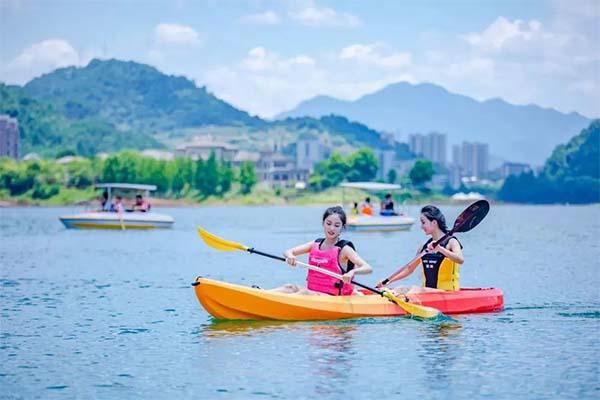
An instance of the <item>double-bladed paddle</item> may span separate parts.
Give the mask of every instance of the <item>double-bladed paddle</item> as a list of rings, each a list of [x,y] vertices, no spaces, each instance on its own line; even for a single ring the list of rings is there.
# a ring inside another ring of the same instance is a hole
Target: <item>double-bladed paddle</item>
[[[440,311],[434,308],[410,303],[393,295],[388,291],[375,289],[352,280],[351,283],[358,286],[385,297],[399,306],[409,314],[425,319],[431,319],[443,315]],[[226,240],[207,231],[198,227],[197,231],[206,244],[216,249],[224,251],[230,251],[239,250],[267,257],[280,261],[287,262],[284,257],[262,252],[249,247],[242,244]],[[297,264],[314,271],[319,272],[337,279],[342,280],[342,276],[331,271],[308,264],[297,261]]]
[[[488,200],[478,200],[465,209],[457,218],[452,229],[446,233],[438,240],[433,242],[432,245],[434,247],[441,243],[449,237],[458,232],[465,232],[469,231],[479,224],[485,217],[489,211],[490,206]],[[403,269],[415,266],[421,262],[421,258],[428,252],[424,250],[411,261],[400,268],[387,278],[381,281],[381,285],[385,286],[400,273]]]

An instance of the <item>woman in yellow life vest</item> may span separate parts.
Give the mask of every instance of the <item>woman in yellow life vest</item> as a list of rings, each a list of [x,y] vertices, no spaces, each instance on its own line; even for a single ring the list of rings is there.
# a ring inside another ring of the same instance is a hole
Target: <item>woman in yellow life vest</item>
[[[397,293],[416,293],[426,291],[437,291],[442,290],[455,291],[460,289],[460,267],[464,262],[462,246],[456,237],[451,236],[433,248],[432,242],[438,240],[448,231],[445,218],[441,211],[435,206],[429,205],[422,208],[420,218],[422,230],[430,237],[428,241],[417,249],[417,255],[426,250],[426,254],[421,257],[421,263],[423,267],[422,286],[400,287],[392,290]],[[389,283],[402,279],[412,274],[419,264],[415,264],[402,269]]]

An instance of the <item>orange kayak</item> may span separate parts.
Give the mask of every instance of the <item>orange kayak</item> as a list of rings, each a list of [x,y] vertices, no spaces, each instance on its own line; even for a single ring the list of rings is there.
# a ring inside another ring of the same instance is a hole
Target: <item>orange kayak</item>
[[[279,293],[198,277],[195,283],[195,293],[203,307],[215,318],[221,320],[329,320],[349,318],[395,316],[406,315],[405,311],[394,303],[378,295],[371,294],[347,296],[317,296]],[[420,293],[408,296],[410,302],[436,308],[446,314],[476,313],[491,312],[502,310],[504,303],[502,290],[493,288],[470,288],[457,291],[435,292]]]

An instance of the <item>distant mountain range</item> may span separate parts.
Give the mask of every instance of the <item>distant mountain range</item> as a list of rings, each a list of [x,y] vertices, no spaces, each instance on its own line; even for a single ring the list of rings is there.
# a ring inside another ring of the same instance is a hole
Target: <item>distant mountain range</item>
[[[393,132],[402,140],[406,141],[409,133],[427,133],[433,131],[447,134],[449,144],[459,144],[463,141],[478,141],[490,144],[490,153],[511,161],[527,162],[536,165],[541,165],[549,156],[556,145],[566,142],[590,124],[591,120],[577,113],[564,114],[555,110],[542,108],[536,105],[521,106],[510,104],[500,99],[496,99],[480,102],[466,96],[451,93],[439,86],[431,84],[422,84],[396,83],[353,101],[346,101],[326,96],[320,96],[304,101],[292,110],[278,115],[278,118],[306,116],[318,117],[331,114],[342,115],[354,121],[359,121],[377,130]]]
[[[287,131],[286,138],[325,134],[336,137],[336,145],[357,147],[394,148],[400,158],[411,157],[405,146],[390,146],[382,131],[401,132],[401,139],[406,141],[408,133],[436,131],[447,133],[451,144],[466,140],[490,143],[490,152],[505,159],[542,165],[557,144],[566,142],[590,124],[590,120],[576,113],[566,114],[536,106],[515,106],[500,100],[478,102],[468,97],[450,93],[441,87],[429,84],[412,85],[407,83],[394,84],[352,102],[322,96],[303,102],[294,110],[282,115],[288,118],[269,122],[236,108],[184,77],[167,75],[148,65],[127,61],[94,59],[87,66],[61,68],[30,81],[23,87],[0,84],[0,114],[8,114],[20,120],[23,154],[33,151],[49,156],[68,149],[82,155],[92,155],[100,151],[117,151],[125,148],[138,149],[171,147],[174,140],[186,140],[187,135],[202,127],[212,132],[212,127],[231,127],[246,146],[249,136],[257,144]]]

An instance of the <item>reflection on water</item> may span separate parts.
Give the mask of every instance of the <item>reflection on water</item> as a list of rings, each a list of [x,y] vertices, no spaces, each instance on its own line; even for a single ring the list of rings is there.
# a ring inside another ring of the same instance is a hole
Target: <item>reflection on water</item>
[[[293,329],[294,324],[295,325],[301,324],[301,322],[279,321],[259,320],[254,321],[240,320],[217,320],[213,319],[210,323],[202,327],[199,331],[202,337],[209,339],[228,338],[235,336],[249,336],[267,331],[271,331],[279,329]]]
[[[446,390],[451,384],[451,377],[453,373],[453,367],[462,350],[460,340],[462,330],[462,326],[457,323],[440,323],[436,324],[428,324],[423,331],[424,337],[418,342],[421,346],[418,356],[423,362],[423,368],[426,374],[431,377],[431,390]]]
[[[315,392],[320,395],[330,395],[339,393],[339,388],[347,386],[349,377],[354,366],[351,360],[354,356],[353,343],[353,334],[357,326],[349,325],[342,325],[324,324],[311,326],[309,332],[309,338],[308,342],[312,348],[311,353],[319,355],[311,360],[310,372],[315,383]]]

